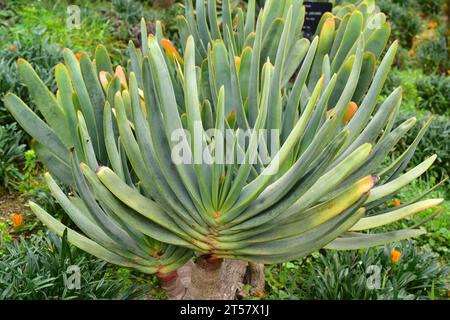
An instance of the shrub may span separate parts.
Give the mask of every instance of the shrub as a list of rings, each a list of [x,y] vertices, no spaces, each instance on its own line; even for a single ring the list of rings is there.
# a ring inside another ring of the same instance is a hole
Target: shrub
[[[176,17],[184,13],[183,7],[177,4],[174,4],[168,8],[163,10],[162,9],[152,8],[147,12],[145,14],[145,18],[150,21],[161,20],[162,24],[163,24],[164,32],[167,38],[171,39],[173,42],[178,44],[178,35],[177,33],[178,29]]]
[[[330,251],[316,254],[299,262],[292,262],[272,267],[267,271],[269,292],[268,298],[315,299],[363,299],[367,300],[388,299],[432,299],[443,296],[445,289],[445,276],[448,275],[449,269],[440,265],[436,255],[422,250],[411,241],[399,243],[393,247],[388,246],[368,249],[364,251]],[[391,259],[391,249],[395,249],[400,252],[400,260],[395,264]],[[378,270],[380,275],[377,282],[377,276]]]
[[[433,166],[430,169],[429,173],[439,179],[442,179],[446,176],[448,176],[448,171],[450,167],[450,144],[447,142],[450,141],[450,119],[445,116],[435,116],[430,126],[418,146],[414,156],[411,161],[411,165],[416,165],[423,161],[431,154],[437,154],[437,159]],[[397,146],[397,152],[404,152],[409,145],[415,138],[422,125],[433,115],[428,112],[421,114],[415,114],[419,124],[407,133],[406,137],[402,138]],[[398,120],[400,122],[413,114],[409,113],[400,113]]]
[[[412,4],[411,1],[402,2],[398,1],[384,0],[380,0],[375,3],[380,7],[381,11],[385,13],[390,21],[391,22],[393,39],[398,39],[401,45],[408,48],[412,46],[412,41],[421,29],[421,22],[420,17]]]
[[[438,72],[441,73],[446,74],[450,66],[449,61],[449,55],[447,38],[445,34],[446,30],[444,25],[438,32],[436,32],[430,37],[421,41],[418,45],[415,51],[416,56],[418,64],[422,68],[425,73],[430,74]]]
[[[426,76],[417,80],[416,84],[419,101],[419,107],[437,114],[450,114],[450,77],[447,76],[432,75]]]
[[[9,189],[13,186],[16,185],[21,178],[20,172],[18,168],[18,164],[23,161],[23,153],[26,146],[20,143],[22,136],[22,131],[18,131],[16,124],[11,124],[9,125],[0,126],[0,178],[2,187]]]
[[[143,11],[143,5],[139,1],[131,0],[113,0],[112,3],[114,9],[117,13],[120,20],[124,21],[130,25],[137,24],[142,17]]]
[[[12,239],[10,234],[9,233],[7,224],[3,222],[0,222],[0,258],[3,254],[4,249],[8,243],[10,243]]]
[[[444,6],[444,1],[442,0],[417,0],[422,12],[429,15],[434,15],[440,13],[442,9]]]
[[[133,274],[109,267],[106,263],[96,259],[75,248],[70,246],[64,238],[62,240],[50,232],[47,236],[32,235],[29,240],[21,239],[5,245],[2,249],[3,253],[0,257],[0,299],[115,299],[121,299],[144,298],[149,288],[144,285],[141,279],[136,278]],[[73,273],[67,272],[69,266],[78,266],[81,276],[80,289],[68,290],[64,280]]]

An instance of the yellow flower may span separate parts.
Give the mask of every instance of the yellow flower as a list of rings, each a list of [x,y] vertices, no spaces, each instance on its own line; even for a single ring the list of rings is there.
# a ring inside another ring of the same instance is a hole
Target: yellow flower
[[[409,52],[410,57],[414,57],[415,55],[415,51],[412,49],[410,49]]]
[[[17,47],[13,44],[12,43],[9,47],[10,51],[16,52],[17,51]]]
[[[391,262],[395,264],[399,261],[401,256],[401,252],[395,249],[393,249],[393,251],[392,249],[390,253],[391,261]]]
[[[396,199],[393,201],[393,206],[396,207],[401,205],[401,204],[400,200]]]
[[[21,225],[22,227],[23,222],[23,218],[21,214],[14,214],[11,219],[13,223],[13,227],[16,229],[20,227]]]

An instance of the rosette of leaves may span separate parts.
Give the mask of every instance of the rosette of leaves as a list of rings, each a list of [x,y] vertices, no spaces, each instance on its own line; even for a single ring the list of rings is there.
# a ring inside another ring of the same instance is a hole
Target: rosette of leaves
[[[382,164],[389,152],[416,123],[415,117],[393,126],[401,101],[401,88],[395,89],[380,106],[377,100],[396,53],[397,43],[392,44],[378,65],[374,63],[381,55],[388,39],[373,36],[379,29],[365,29],[364,11],[357,10],[340,21],[333,16],[324,19],[318,35],[311,42],[300,35],[305,10],[301,0],[267,1],[259,15],[247,13],[247,26],[236,28],[223,9],[221,37],[202,40],[195,35],[186,36],[183,53],[179,54],[161,32],[148,37],[142,21],[142,48],[129,47],[130,59],[125,73],[120,66],[114,73],[104,47],[98,47],[93,61],[86,55],[78,61],[70,50],[64,50],[65,64],[56,67],[57,95],[47,89],[27,62],[19,61],[19,71],[46,121],[41,120],[16,96],[9,94],[5,100],[7,107],[22,126],[36,141],[36,151],[50,170],[46,181],[61,205],[84,233],[68,230],[68,240],[82,249],[112,263],[133,267],[144,272],[166,274],[177,269],[195,254],[200,256],[192,270],[192,282],[185,295],[190,298],[202,298],[216,290],[225,290],[216,279],[229,283],[227,291],[212,297],[227,298],[234,296],[236,277],[217,271],[217,266],[231,266],[224,261],[241,261],[253,263],[275,263],[299,258],[320,248],[349,249],[363,248],[421,235],[425,230],[405,230],[383,233],[368,233],[364,231],[391,223],[440,203],[442,199],[415,200],[407,205],[378,212],[376,207],[389,200],[398,190],[424,173],[437,157],[432,156],[409,171],[404,171],[429,123],[425,124],[412,144],[387,166]],[[237,163],[221,162],[222,152],[216,143],[220,133],[227,129],[233,133],[232,154],[243,154],[244,161]],[[172,136],[174,132],[184,132],[180,139],[192,160],[206,154],[209,161],[175,163],[171,155],[178,145]],[[33,202],[30,207],[43,222],[60,235],[67,228]],[[72,186],[74,193],[66,197],[52,176]],[[280,132],[270,144],[267,137],[257,133],[262,129]],[[266,42],[266,35],[281,28],[281,36]],[[253,158],[257,149],[271,159]],[[239,136],[250,131],[248,142],[242,144]],[[372,73],[365,70],[368,60],[373,61]],[[365,215],[369,207],[372,215]]]

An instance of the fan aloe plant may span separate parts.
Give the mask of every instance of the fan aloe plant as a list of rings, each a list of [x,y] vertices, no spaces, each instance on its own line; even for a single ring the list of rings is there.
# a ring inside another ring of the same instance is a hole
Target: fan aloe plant
[[[43,223],[60,235],[67,229],[68,240],[76,246],[106,261],[150,273],[157,273],[177,297],[200,298],[229,298],[234,296],[238,279],[226,269],[239,266],[241,281],[249,262],[251,267],[296,259],[324,247],[339,250],[365,248],[424,234],[423,229],[373,233],[367,231],[393,222],[439,204],[443,199],[421,200],[426,194],[394,208],[383,206],[400,189],[424,173],[434,162],[436,156],[403,173],[429,123],[425,125],[408,149],[388,165],[384,160],[396,144],[416,123],[414,117],[394,128],[395,118],[401,104],[401,88],[397,88],[379,105],[378,98],[396,53],[397,43],[392,44],[381,59],[389,37],[389,25],[382,13],[369,13],[365,0],[351,11],[327,13],[321,21],[316,37],[310,41],[302,37],[301,28],[306,14],[301,0],[268,0],[257,16],[254,0],[249,1],[246,16],[240,8],[232,20],[229,0],[223,0],[220,19],[215,1],[197,1],[196,9],[190,0],[185,2],[186,16],[178,18],[183,48],[181,54],[163,35],[160,23],[156,35],[148,35],[142,21],[142,48],[136,49],[130,41],[128,66],[114,69],[105,48],[99,45],[92,60],[85,54],[78,59],[68,48],[64,52],[65,63],[56,67],[57,93],[50,92],[27,62],[18,60],[19,71],[44,120],[34,113],[15,94],[5,96],[5,104],[20,124],[34,139],[34,149],[50,171],[45,177],[54,196],[81,231],[69,229],[32,201],[30,207]],[[177,271],[195,256],[198,264],[190,267],[191,285],[186,290],[177,279]],[[220,137],[224,131],[231,132],[231,148],[226,149],[234,159],[241,154],[241,161],[223,161],[223,150]],[[57,183],[63,183],[73,187],[70,195],[65,195]],[[180,150],[190,161],[174,161]],[[217,285],[218,281],[231,282],[229,286]],[[213,293],[219,287],[229,292]]]

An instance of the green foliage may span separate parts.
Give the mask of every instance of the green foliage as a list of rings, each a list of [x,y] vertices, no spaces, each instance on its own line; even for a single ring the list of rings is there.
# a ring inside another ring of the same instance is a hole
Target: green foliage
[[[42,29],[37,28],[29,30],[27,34],[18,34],[13,38],[0,35],[0,124],[9,123],[13,121],[13,117],[5,108],[3,102],[4,95],[8,92],[15,92],[34,109],[35,105],[32,102],[29,96],[28,91],[21,81],[17,71],[16,62],[18,58],[24,58],[31,63],[47,87],[53,89],[57,86],[54,77],[54,66],[62,60],[61,50],[59,46],[49,42],[49,39],[45,37]]]
[[[438,14],[443,10],[444,6],[444,0],[416,0],[422,12],[429,15],[434,15]]]
[[[450,77],[445,75],[431,75],[420,78],[416,81],[417,93],[419,99],[418,104],[419,108],[430,111],[436,114],[440,115],[445,114],[450,115]]]
[[[445,277],[448,276],[449,269],[440,265],[435,254],[423,251],[411,242],[402,242],[392,247],[385,247],[373,248],[363,251],[330,251],[314,254],[310,257],[296,262],[290,262],[269,267],[266,273],[267,277],[268,294],[267,299],[330,299],[336,300],[359,299],[369,300],[386,299],[432,299],[442,297],[445,292]],[[394,248],[402,253],[400,260],[396,265],[391,261],[390,252]],[[379,288],[370,276],[374,275],[373,266],[381,270]]]
[[[380,97],[378,98],[381,103],[395,88],[402,87],[402,100],[401,111],[408,111],[412,113],[416,111],[418,96],[415,79],[421,79],[423,76],[421,70],[413,69],[402,69],[394,68],[389,74],[387,78]]]
[[[52,300],[57,299],[67,300],[72,299],[125,299],[144,298],[150,288],[146,284],[144,278],[138,278],[131,273],[122,269],[112,268],[104,262],[100,261],[69,245],[68,241],[60,239],[51,233],[47,236],[32,235],[27,241],[23,238],[3,246],[3,253],[0,257],[0,299],[15,299],[19,300],[38,299]],[[68,290],[65,281],[72,273],[67,271],[70,266],[78,266],[81,276],[80,289]]]
[[[381,12],[385,13],[391,23],[392,29],[392,38],[399,40],[401,45],[405,47],[410,48],[412,45],[413,38],[418,34],[421,29],[421,21],[416,9],[410,4],[414,1],[403,1],[381,0],[376,1],[376,3],[380,8]]]
[[[25,145],[21,144],[21,140],[23,135],[22,131],[18,130],[16,125],[14,122],[13,124],[0,126],[0,179],[1,187],[8,189],[17,185],[22,177],[19,168],[19,164],[23,161]]]
[[[150,4],[135,0],[114,0],[112,3],[112,11],[105,13],[114,21],[112,27],[115,36],[126,41],[128,41],[130,37],[137,43],[141,40],[139,35],[140,33],[139,22],[141,18],[145,18],[148,23],[148,33],[155,33],[155,27],[156,21],[160,21],[166,37],[177,43],[178,39],[176,17],[184,12],[181,5],[177,4],[173,4],[167,8],[160,8],[156,3]]]
[[[415,51],[418,65],[423,69],[426,74],[439,73],[447,75],[447,73],[450,68],[448,42],[446,34],[447,30],[445,25],[443,25],[438,32],[434,33],[434,35],[429,38],[420,41]]]
[[[178,45],[180,45],[177,32],[177,24],[176,20],[177,16],[182,15],[184,11],[182,7],[178,4],[175,4],[166,9],[151,8],[145,11],[144,15],[145,19],[149,21],[153,21],[160,20],[162,24],[164,31],[165,36],[172,41]]]
[[[421,162],[432,154],[437,154],[437,160],[428,172],[439,179],[442,179],[449,175],[450,161],[450,145],[448,142],[450,138],[450,121],[448,117],[444,116],[434,116],[429,112],[425,112],[421,114],[416,112],[415,115],[418,119],[418,123],[423,124],[431,117],[433,116],[433,120],[430,126],[419,144],[414,156],[411,161],[411,165],[415,165]],[[419,126],[415,127],[398,143],[397,150],[399,153],[404,152],[409,145],[414,139],[419,130]],[[410,111],[405,113],[400,113],[398,120],[398,123],[412,115]]]
[[[66,22],[68,17],[67,11],[68,7],[72,2],[67,0],[54,2],[54,1],[43,0],[38,2],[19,1],[15,4],[10,6],[13,10],[12,15],[6,18],[12,22],[7,23],[8,27],[0,30],[0,34],[2,34],[9,39],[13,39],[27,37],[31,31],[36,30],[40,33],[42,38],[48,38],[49,42],[57,44],[63,48],[70,48],[77,52],[83,52],[92,53],[96,45],[101,43],[106,46],[117,61],[122,61],[122,52],[126,45],[120,40],[114,39],[110,31],[110,21],[102,15],[105,9],[103,4],[96,2],[83,0],[77,1],[76,5],[80,8],[80,25],[68,29]]]
[[[117,13],[120,20],[125,21],[130,25],[136,25],[142,17],[143,13],[143,6],[141,2],[134,0],[113,0],[112,3],[114,9]]]
[[[9,232],[7,223],[3,222],[0,222],[0,257],[3,256],[4,252],[4,249],[8,243],[9,244],[12,240],[12,238]]]

